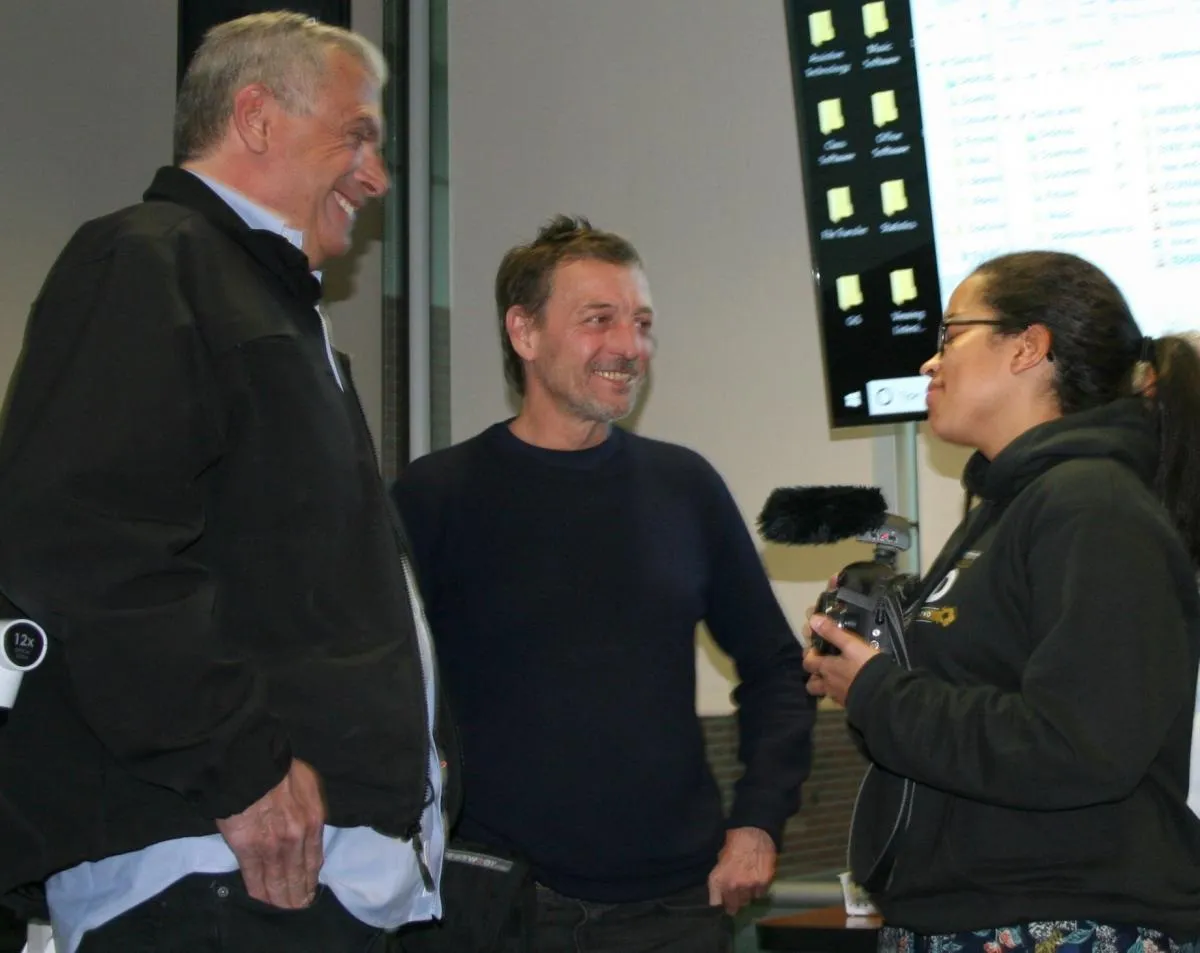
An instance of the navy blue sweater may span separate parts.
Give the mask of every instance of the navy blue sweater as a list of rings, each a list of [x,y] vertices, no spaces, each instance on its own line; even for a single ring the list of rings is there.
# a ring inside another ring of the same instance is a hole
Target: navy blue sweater
[[[586,451],[550,451],[526,445],[499,423],[469,441],[412,463],[395,487],[395,497],[408,528],[446,683],[462,736],[466,798],[460,836],[516,850],[529,858],[539,881],[567,895],[610,903],[647,899],[703,882],[714,864],[727,826],[758,826],[779,840],[784,822],[798,807],[800,784],[809,771],[814,703],[805,691],[801,649],[778,606],[749,533],[720,477],[702,457],[683,448],[614,430],[605,443]],[[695,708],[695,627],[702,620],[737,665],[741,757],[746,767],[727,821],[708,765]]]

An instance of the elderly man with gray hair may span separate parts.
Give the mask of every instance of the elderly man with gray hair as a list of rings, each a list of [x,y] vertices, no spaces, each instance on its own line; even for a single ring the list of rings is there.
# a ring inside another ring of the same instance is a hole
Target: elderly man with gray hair
[[[320,306],[320,269],[348,250],[356,212],[389,188],[380,148],[384,59],[364,38],[294,13],[245,16],[210,30],[182,82],[176,114],[176,166],[159,170],[141,203],[83,225],[61,253],[33,307],[0,439],[0,594],[49,633],[46,661],[27,675],[0,739],[0,894],[43,883],[60,953],[377,951],[401,925],[439,916],[444,807],[457,783],[428,635],[402,528],[392,515],[345,356],[335,350]]]

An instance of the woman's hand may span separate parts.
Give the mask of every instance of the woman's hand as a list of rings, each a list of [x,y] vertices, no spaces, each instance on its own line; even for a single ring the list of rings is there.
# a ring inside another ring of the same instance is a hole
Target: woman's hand
[[[816,606],[808,606],[805,614],[806,624],[802,632],[802,641],[805,648],[805,668],[811,674],[806,686],[809,694],[819,697],[825,696],[826,690],[821,676],[815,673],[808,661],[810,655],[815,655],[812,646],[812,632],[811,621],[816,610]],[[834,574],[827,582],[826,591],[832,593],[838,590],[838,574]]]
[[[839,627],[833,621],[823,614],[816,613],[809,616],[807,631],[818,635],[830,645],[839,649],[841,654],[821,655],[811,648],[805,654],[804,667],[810,674],[807,689],[810,694],[825,696],[844,706],[852,683],[864,665],[880,651],[852,632]]]

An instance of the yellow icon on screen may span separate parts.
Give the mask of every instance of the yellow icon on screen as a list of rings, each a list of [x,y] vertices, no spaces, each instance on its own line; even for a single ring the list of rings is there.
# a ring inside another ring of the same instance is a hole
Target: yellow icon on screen
[[[872,94],[871,102],[873,122],[876,127],[880,127],[895,121],[899,118],[895,90],[883,90]]]
[[[836,287],[839,310],[846,311],[857,307],[864,303],[861,288],[860,276],[855,274],[839,276],[836,280]]]
[[[908,268],[895,270],[890,272],[890,281],[892,301],[898,306],[917,298],[917,291],[914,269]]]
[[[832,41],[836,36],[831,10],[813,12],[809,17],[810,40],[813,46],[820,46],[827,42]]]
[[[881,195],[882,209],[885,215],[890,216],[909,207],[903,179],[885,181],[881,185]]]
[[[889,28],[889,24],[884,0],[877,0],[877,2],[870,2],[863,5],[862,10],[864,31],[866,36],[870,38],[880,33],[887,32]]]
[[[827,191],[827,198],[830,220],[834,223],[846,218],[853,216],[854,212],[850,188],[846,187],[836,187]]]
[[[844,127],[845,123],[840,99],[836,98],[822,101],[818,103],[818,116],[821,132],[825,135]]]

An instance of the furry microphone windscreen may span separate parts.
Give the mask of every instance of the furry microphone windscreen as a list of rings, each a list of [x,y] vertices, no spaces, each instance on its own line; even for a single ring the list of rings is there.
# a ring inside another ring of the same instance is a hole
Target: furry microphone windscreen
[[[768,541],[790,544],[823,544],[854,537],[877,529],[884,523],[887,513],[886,503],[881,490],[875,487],[851,486],[778,488],[770,494],[759,517],[758,524],[761,535]]]

